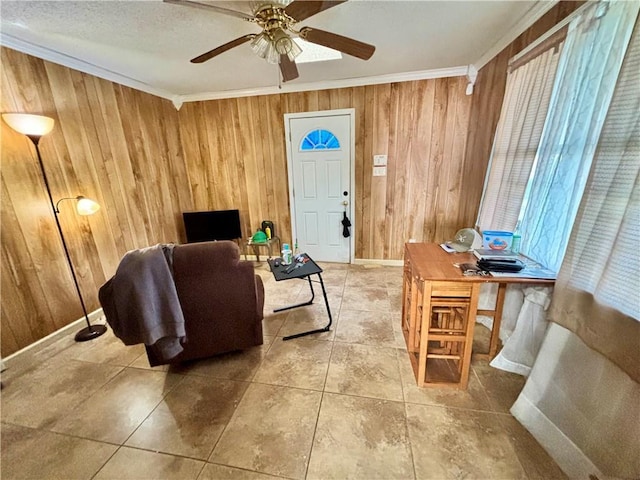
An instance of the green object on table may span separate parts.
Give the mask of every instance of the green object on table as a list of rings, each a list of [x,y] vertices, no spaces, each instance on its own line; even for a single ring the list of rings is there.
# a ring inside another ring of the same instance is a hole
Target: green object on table
[[[263,231],[259,230],[253,235],[252,239],[252,243],[266,243],[268,240],[267,236]]]

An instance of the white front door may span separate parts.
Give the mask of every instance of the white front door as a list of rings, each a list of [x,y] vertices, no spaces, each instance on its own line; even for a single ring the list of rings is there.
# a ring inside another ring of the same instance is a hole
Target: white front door
[[[315,260],[331,262],[349,263],[352,259],[353,235],[353,224],[351,199],[353,192],[352,170],[353,166],[353,139],[354,110],[344,110],[285,115],[285,124],[290,138],[287,146],[293,241],[297,241],[300,252],[305,252]],[[345,213],[352,225],[349,229],[349,236],[345,236],[343,221]]]

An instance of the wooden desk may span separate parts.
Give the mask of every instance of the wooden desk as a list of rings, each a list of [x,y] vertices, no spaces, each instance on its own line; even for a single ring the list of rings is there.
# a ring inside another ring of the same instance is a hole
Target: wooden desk
[[[447,253],[438,244],[424,243],[407,243],[405,247],[403,293],[402,329],[416,379],[419,386],[436,385],[448,385],[466,389],[470,364],[474,327],[477,314],[494,317],[488,356],[493,359],[497,352],[504,299],[507,284],[514,283],[553,285],[555,280],[508,277],[489,277],[465,276],[455,264],[475,263],[477,259],[472,253]],[[478,310],[479,291],[481,283],[497,283],[499,287],[494,310]]]

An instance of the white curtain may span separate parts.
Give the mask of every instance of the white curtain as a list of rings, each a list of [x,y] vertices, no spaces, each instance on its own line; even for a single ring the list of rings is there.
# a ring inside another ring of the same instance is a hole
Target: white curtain
[[[542,132],[547,113],[562,43],[553,48],[549,49],[527,63],[510,72],[507,78],[505,95],[499,121],[494,139],[493,149],[477,223],[481,230],[500,230],[513,231],[518,219],[524,194]]]
[[[587,345],[596,350],[618,365],[634,379],[640,382],[640,257],[638,253],[640,237],[640,34],[637,27],[630,43],[602,133],[556,286],[557,295],[550,312],[550,319],[576,333]]]
[[[510,410],[512,414],[536,439],[571,479],[590,480],[592,475],[603,480],[640,478],[640,391],[640,385],[603,356],[586,346],[577,335],[555,323],[551,323],[531,373],[517,400]]]
[[[530,375],[511,412],[551,455],[570,478],[640,478],[640,331],[639,266],[640,213],[640,25],[636,23],[605,121],[559,274],[549,314],[551,322]],[[633,23],[640,5],[635,1],[635,12],[624,12]]]
[[[522,244],[521,251],[554,271],[559,270],[590,168],[591,163],[633,27],[638,8],[638,2],[617,1],[592,3],[570,26],[560,59],[548,115],[534,164],[530,191],[526,193],[521,224]]]
[[[524,299],[519,310],[511,332],[502,332],[501,338],[504,346],[497,355],[489,364],[493,367],[528,377],[540,349],[548,324],[546,318],[553,290],[551,287],[535,286],[529,286],[521,287]]]

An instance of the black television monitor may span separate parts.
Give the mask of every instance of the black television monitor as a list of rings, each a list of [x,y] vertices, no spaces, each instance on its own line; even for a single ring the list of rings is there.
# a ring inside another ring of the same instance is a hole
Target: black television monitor
[[[209,211],[183,212],[183,220],[185,228],[187,243],[192,243],[219,240],[234,240],[242,237],[239,210],[221,210],[217,211]]]

